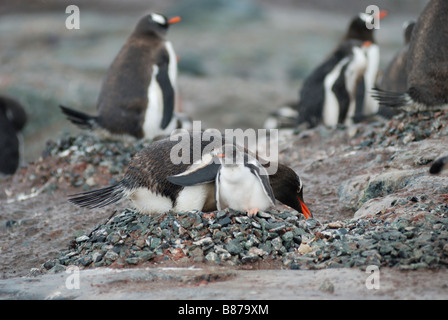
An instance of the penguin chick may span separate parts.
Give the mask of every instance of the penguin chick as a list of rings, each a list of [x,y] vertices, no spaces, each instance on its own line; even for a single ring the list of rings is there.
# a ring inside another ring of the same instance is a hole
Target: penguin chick
[[[227,144],[223,146],[222,150],[214,151],[214,155],[220,160],[221,165],[218,171],[215,182],[215,196],[218,210],[229,208],[241,211],[246,211],[250,217],[256,215],[259,210],[263,211],[275,205],[275,197],[269,181],[269,176],[265,168],[253,157],[241,151],[233,144]]]

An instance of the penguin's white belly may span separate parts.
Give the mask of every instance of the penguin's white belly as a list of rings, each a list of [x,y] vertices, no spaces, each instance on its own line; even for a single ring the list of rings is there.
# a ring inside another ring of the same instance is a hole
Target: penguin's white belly
[[[132,202],[133,206],[141,213],[150,215],[165,212],[173,209],[172,203],[171,199],[157,194],[153,192],[146,188],[138,188],[132,192],[129,197]]]
[[[379,62],[380,54],[378,45],[372,44],[367,51],[367,64],[366,69],[364,75],[365,91],[364,96],[364,100],[363,113],[366,115],[374,114],[378,112],[379,108],[379,102],[371,96],[371,91],[375,84],[378,70],[379,66]]]
[[[177,212],[184,211],[199,210],[203,210],[204,207],[209,199],[214,199],[214,183],[208,183],[206,184],[198,185],[194,186],[186,187],[180,192],[177,198],[176,203],[174,210]]]
[[[177,57],[171,42],[166,40],[165,45],[165,46],[168,52],[170,64],[169,62],[169,68],[168,70],[170,81],[174,90],[176,91],[177,75]]]
[[[218,209],[221,210],[227,207],[241,211],[257,208],[264,211],[272,205],[270,199],[265,192],[261,183],[257,177],[253,175],[247,167],[242,168],[238,167],[234,168],[227,168],[222,166],[218,189],[219,204]]]
[[[350,99],[349,107],[346,118],[344,121],[344,125],[349,125],[353,124],[353,118],[355,114],[356,110],[356,90],[358,81],[365,73],[366,68],[367,64],[367,58],[362,49],[354,46],[353,51],[353,57],[348,66],[345,72],[345,77],[346,89],[349,95]]]
[[[344,65],[348,62],[348,58],[344,58],[344,59],[340,61],[330,73],[328,73],[324,80],[324,101],[322,117],[324,125],[333,126],[338,124],[340,110],[339,102],[335,94],[332,89],[334,84],[338,78]]]
[[[157,194],[146,188],[138,188],[128,195],[129,199],[131,200],[133,205],[140,213],[149,215],[166,212],[172,210],[176,212],[196,210],[202,210],[208,199],[213,198],[214,188],[214,184],[203,184],[205,185],[200,185],[182,188],[184,189],[178,194],[174,208],[170,198]]]
[[[158,71],[158,66],[153,66],[152,76],[148,90],[148,103],[146,111],[143,125],[144,137],[148,139],[152,139],[158,135],[160,135],[162,131],[160,127],[163,115],[163,98],[162,91],[156,79]]]
[[[162,89],[156,79],[159,69],[157,65],[153,65],[152,76],[148,90],[148,102],[143,125],[144,137],[147,139],[152,139],[160,135],[169,135],[177,126],[176,120],[174,116],[168,126],[164,129],[161,128],[161,124],[164,110],[164,105]],[[176,56],[170,42],[166,42],[166,47],[170,57],[170,61],[168,73],[172,87],[176,93],[175,85],[177,76],[177,65]]]

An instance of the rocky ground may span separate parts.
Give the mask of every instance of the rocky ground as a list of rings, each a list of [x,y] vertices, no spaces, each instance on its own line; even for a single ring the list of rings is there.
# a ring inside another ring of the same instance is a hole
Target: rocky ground
[[[120,179],[130,158],[149,141],[131,144],[103,141],[73,128],[56,110],[59,102],[91,112],[104,70],[129,32],[139,1],[135,1],[125,14],[112,10],[107,15],[94,10],[84,11],[81,32],[75,33],[56,26],[66,18],[57,5],[51,10],[36,14],[30,9],[25,17],[12,9],[0,22],[0,30],[6,46],[2,56],[0,86],[3,92],[19,97],[35,120],[25,132],[26,160],[15,176],[1,179],[0,198],[0,226],[3,236],[0,242],[0,298],[162,298],[166,297],[206,299],[233,298],[301,298],[446,298],[448,254],[448,179],[445,175],[433,176],[427,172],[433,160],[444,153],[448,140],[448,113],[442,112],[398,115],[393,119],[336,128],[320,127],[300,132],[282,130],[278,144],[280,161],[292,167],[303,178],[305,200],[316,219],[308,220],[282,206],[250,218],[235,211],[166,213],[151,217],[138,215],[124,202],[102,209],[88,210],[78,208],[67,202],[67,195],[108,185]],[[330,49],[345,27],[337,22],[348,14],[335,9],[332,14],[307,2],[301,10],[286,1],[280,7],[250,6],[243,8],[245,23],[237,16],[232,24],[239,27],[237,33],[215,15],[210,16],[215,25],[203,33],[190,22],[200,20],[196,15],[184,20],[186,27],[170,33],[181,57],[179,84],[184,110],[203,122],[203,127],[223,129],[229,127],[260,128],[269,111],[295,97],[302,78]],[[387,29],[378,31],[384,65],[401,44],[400,25],[420,10],[417,1],[388,22]],[[67,291],[64,282],[73,265],[81,270],[82,278],[91,283],[78,291]],[[379,266],[382,277],[380,290],[367,290],[365,268]],[[163,2],[157,3],[156,7],[165,11],[171,8]],[[230,47],[223,51],[218,39],[223,39]],[[190,44],[192,33],[201,40]],[[34,38],[26,35],[33,28]]]

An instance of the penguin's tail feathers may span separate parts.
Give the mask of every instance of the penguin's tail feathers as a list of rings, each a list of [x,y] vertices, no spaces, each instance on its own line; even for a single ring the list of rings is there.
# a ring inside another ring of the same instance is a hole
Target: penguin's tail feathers
[[[122,199],[126,195],[126,191],[122,183],[118,182],[116,184],[106,187],[72,195],[70,195],[68,201],[80,207],[92,209],[97,208],[101,208],[106,206],[117,202]]]
[[[60,107],[62,111],[71,122],[76,125],[82,129],[86,129],[93,130],[97,128],[98,128],[97,117],[89,115],[79,111],[60,105],[59,107]]]
[[[395,92],[384,90],[377,88],[372,88],[372,97],[376,99],[379,102],[380,106],[396,108],[404,108],[409,106],[412,102],[411,98],[407,92]]]

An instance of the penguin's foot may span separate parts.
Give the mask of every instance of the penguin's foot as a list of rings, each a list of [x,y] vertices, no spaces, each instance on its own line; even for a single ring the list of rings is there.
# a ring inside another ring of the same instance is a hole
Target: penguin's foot
[[[257,208],[254,208],[247,210],[247,214],[249,217],[253,217],[256,216],[257,212],[258,214],[259,209]]]

